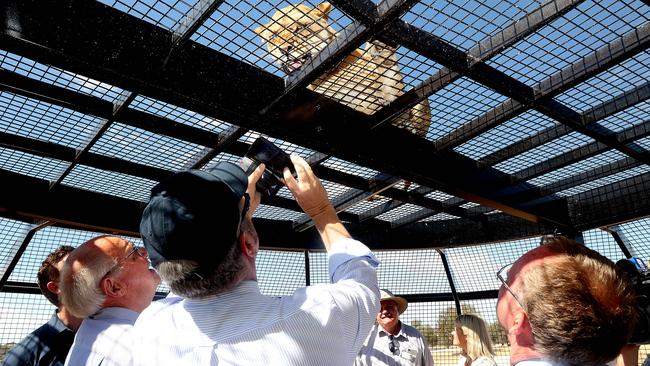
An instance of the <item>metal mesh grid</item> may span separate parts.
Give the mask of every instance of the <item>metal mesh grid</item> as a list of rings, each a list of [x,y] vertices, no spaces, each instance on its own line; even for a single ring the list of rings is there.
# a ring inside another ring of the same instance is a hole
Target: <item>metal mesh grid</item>
[[[556,73],[634,29],[647,21],[645,5],[640,1],[611,1],[586,1],[560,18],[496,56],[487,63],[531,86],[536,84]]]
[[[454,196],[448,194],[440,191],[435,191],[429,193],[425,195],[425,197],[440,201],[445,201],[454,198]]]
[[[615,174],[589,182],[558,192],[557,195],[566,197],[571,196],[613,183],[624,180],[628,178],[636,176],[645,173],[650,172],[650,166],[644,165],[631,169],[627,170],[623,172]]]
[[[312,285],[319,284],[325,284],[330,282],[328,270],[328,263],[327,254],[323,251],[308,251],[309,260],[309,264],[310,282]]]
[[[650,121],[650,102],[646,101],[638,104],[599,121],[599,124],[614,131],[620,131],[621,129],[641,121]]]
[[[24,76],[85,94],[94,96],[109,101],[114,102],[123,91],[121,88],[80,75],[36,62],[28,58],[0,50],[0,68],[11,71]]]
[[[529,110],[521,115],[514,118],[489,130],[465,143],[458,146],[454,150],[473,159],[479,160],[490,154],[495,152],[523,139],[536,135],[541,130],[558,124],[553,120],[533,110]]]
[[[3,218],[0,218],[0,273],[5,274],[7,267],[17,252],[22,242],[30,228],[29,224],[20,221]]]
[[[572,176],[596,167],[608,165],[606,164],[616,161],[625,157],[625,155],[615,150],[611,150],[567,166],[550,172],[528,181],[527,182],[534,185],[539,186],[550,184],[564,178]]]
[[[41,295],[10,293],[1,292],[0,295],[0,307],[2,314],[2,327],[0,327],[0,345],[5,346],[2,348],[10,349],[13,344],[18,342],[25,336],[49,320],[54,312],[55,307],[47,301],[47,299]]]
[[[375,170],[368,168],[363,167],[358,165],[335,157],[331,157],[321,163],[324,166],[341,171],[346,173],[356,175],[368,179],[374,177],[380,173]]]
[[[498,289],[500,284],[496,277],[497,271],[505,265],[513,262],[523,254],[539,245],[539,237],[513,241],[464,247],[452,248],[445,249],[445,252],[452,274],[456,291],[463,292],[493,290]]]
[[[646,51],[635,56],[586,81],[554,98],[566,105],[570,105],[574,110],[581,111],[587,110],[599,104],[607,101],[650,80],[650,52]],[[628,126],[623,125],[617,129],[621,129]]]
[[[273,251],[269,250],[260,250],[256,260],[256,267],[260,289],[263,294],[270,296],[284,296],[292,294],[296,289],[306,285],[304,253],[300,252]]]
[[[0,146],[0,169],[3,169],[17,173],[47,180],[53,180],[57,178],[67,165],[67,163],[57,160],[37,156],[13,150],[2,148]]]
[[[11,281],[20,281],[33,283],[37,283],[36,275],[39,267],[48,254],[52,252],[61,245],[69,245],[76,247],[96,236],[101,235],[103,233],[68,229],[57,227],[46,227],[36,232],[29,243],[26,250],[17,264],[9,279]]]
[[[145,0],[141,1],[137,0],[98,0],[101,2],[131,15],[144,20],[155,25],[170,29],[174,29],[178,24],[199,0]]]
[[[290,142],[266,135],[258,133],[254,131],[249,131],[245,134],[238,140],[244,142],[251,144],[259,137],[264,137],[276,145],[289,154],[295,154],[299,155],[304,158],[310,156],[315,153],[315,151],[295,144]]]
[[[199,113],[156,100],[144,96],[138,95],[129,106],[134,109],[149,113],[161,117],[169,119],[176,122],[217,133],[222,133],[233,126],[226,122],[203,115]]]
[[[639,257],[646,261],[646,264],[650,259],[650,246],[647,245],[650,243],[650,218],[646,218],[619,224],[614,226],[615,229],[619,234],[632,255],[636,257]]]
[[[647,137],[636,141],[635,143],[645,150],[650,151],[650,137]]]
[[[265,205],[261,204],[258,208],[255,213],[255,217],[262,218],[280,220],[293,221],[297,219],[303,215],[303,213],[283,208]]]
[[[578,148],[583,145],[593,142],[594,140],[577,132],[573,132],[564,136],[554,140],[495,165],[495,168],[504,172],[513,174],[523,169],[551,158]]]
[[[63,184],[87,190],[111,195],[128,199],[146,202],[150,195],[151,188],[159,182],[147,179],[119,173],[106,171],[82,165],[77,165],[63,181]]]
[[[386,221],[392,222],[407,216],[412,213],[420,211],[422,207],[411,204],[405,204],[382,214],[375,218]]]
[[[378,279],[380,288],[384,288],[391,289],[394,293],[405,294],[440,293],[448,293],[451,291],[447,280],[441,258],[435,250],[420,250],[418,251],[408,250],[402,251],[375,251],[376,256],[382,263],[378,269]]]
[[[197,154],[203,150],[202,146],[165,136],[158,135],[141,129],[116,123],[111,126],[93,146],[90,151],[96,153],[173,171],[179,170]]]
[[[271,16],[278,10],[291,5],[290,1],[263,1],[253,2],[245,0],[225,1],[200,28],[192,36],[192,40],[230,56],[239,60],[256,66],[266,71],[281,77],[285,75],[275,57],[271,56],[267,49],[266,44],[254,30],[263,25],[271,24]],[[332,6],[329,16],[329,24],[336,33],[350,24],[352,20]],[[317,1],[304,1],[300,2],[311,9],[315,8],[321,3]],[[318,49],[310,48],[313,57]],[[321,31],[323,27],[318,27],[314,30]],[[278,42],[284,38],[273,38]]]
[[[39,140],[43,140],[75,148],[83,147],[85,137],[96,129],[104,121],[99,118],[87,115],[65,108],[6,92],[1,92],[0,97],[0,131]]]
[[[600,229],[595,229],[582,232],[585,245],[605,256],[612,261],[615,262],[620,259],[624,258],[624,254],[616,242],[610,234]]]
[[[424,222],[433,221],[439,221],[455,219],[459,219],[459,217],[445,213],[437,213],[437,214],[425,218],[418,221]]]
[[[367,213],[387,203],[392,200],[387,198],[379,196],[374,196],[374,199],[370,201],[367,200],[359,202],[346,209],[346,211],[356,214],[360,214]]]
[[[427,139],[436,140],[475,118],[480,116],[506,100],[507,98],[480,84],[465,78],[461,78],[428,98],[432,109],[431,115],[435,117],[431,127],[427,136]]]
[[[460,2],[451,2],[443,0],[436,0],[429,2],[416,4],[409,12],[402,17],[403,20],[417,27],[422,28],[464,50],[468,50],[480,41],[499,31],[536,8],[542,3],[541,1],[521,0],[487,1],[479,1],[471,0]]]

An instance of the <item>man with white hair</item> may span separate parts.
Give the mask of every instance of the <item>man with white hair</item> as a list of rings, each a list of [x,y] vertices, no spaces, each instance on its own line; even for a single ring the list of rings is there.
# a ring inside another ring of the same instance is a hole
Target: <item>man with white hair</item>
[[[113,236],[100,236],[86,242],[71,252],[61,272],[61,297],[71,313],[78,317],[85,318],[76,335],[65,364],[74,366],[89,365],[129,365],[132,361],[132,352],[131,329],[140,312],[151,303],[160,279],[154,271],[149,269],[149,262],[146,250],[126,240]]]
[[[143,312],[134,327],[134,362],[135,366],[160,365],[351,365],[369,330],[378,308],[377,260],[366,246],[352,238],[338,218],[321,183],[304,159],[291,156],[297,177],[293,177],[287,168],[284,172],[285,184],[303,210],[312,218],[328,252],[331,283],[299,288],[291,296],[273,297],[260,294],[255,266],[259,244],[251,218],[261,199],[254,186],[265,168],[262,164],[249,178],[238,165],[222,162],[207,171],[192,170],[178,173],[154,187],[151,198],[144,212],[140,228],[143,240],[160,275],[178,297],[155,302]]]
[[[354,366],[405,366],[409,365],[422,366],[433,366],[433,359],[426,341],[417,329],[402,322],[398,317],[409,307],[406,299],[393,295],[390,291],[382,289],[380,293],[381,309],[377,315],[377,322],[368,336],[355,361]]]

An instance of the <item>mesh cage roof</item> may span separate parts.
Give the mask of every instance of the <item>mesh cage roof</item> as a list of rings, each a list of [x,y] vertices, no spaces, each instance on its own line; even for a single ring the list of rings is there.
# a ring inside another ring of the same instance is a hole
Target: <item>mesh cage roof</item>
[[[12,314],[12,330],[3,330],[2,343],[47,319],[48,305],[36,295],[16,295],[37,292],[32,278],[39,261],[62,240],[77,245],[97,233],[115,232],[137,241],[139,217],[152,185],[181,169],[204,169],[219,161],[239,161],[256,138],[264,135],[286,151],[307,157],[351,234],[372,246],[388,265],[379,282],[415,303],[406,315],[407,322],[436,323],[454,303],[450,283],[461,293],[460,304],[490,318],[498,285],[492,273],[536,243],[540,235],[556,231],[583,236],[585,242],[612,259],[633,255],[650,257],[647,247],[650,209],[650,50],[650,6],[646,0],[470,0],[458,1],[334,0],[329,2],[168,0],[8,0],[0,3],[0,178],[0,229],[3,276],[0,306],[11,308],[30,302],[30,315]],[[305,284],[327,282],[326,261],[310,222],[285,187],[275,197],[265,197],[254,218],[264,250],[258,264],[263,292],[282,296]],[[281,285],[273,268],[280,266],[288,272]],[[401,268],[409,268],[407,274],[392,276]],[[467,265],[469,258],[481,268]]]
[[[91,2],[67,0],[65,6],[57,1],[10,1],[3,3],[5,18],[0,64],[0,131],[2,140],[0,168],[9,189],[26,193],[2,195],[5,217],[27,221],[48,218],[55,223],[137,235],[136,219],[152,185],[177,170],[205,167],[222,160],[238,161],[256,137],[266,136],[287,151],[307,157],[326,186],[332,202],[355,234],[371,232],[378,248],[434,247],[519,238],[555,230],[571,233],[647,215],[649,93],[648,5],[642,1],[379,1],[285,2],[122,0]],[[266,246],[312,248],[309,220],[284,188],[276,197],[265,199],[256,216],[261,228],[281,228],[280,239],[266,241]],[[82,197],[106,205],[102,213],[83,212],[88,208]],[[68,207],[58,209],[54,203],[66,201]],[[514,224],[521,229],[501,230]]]

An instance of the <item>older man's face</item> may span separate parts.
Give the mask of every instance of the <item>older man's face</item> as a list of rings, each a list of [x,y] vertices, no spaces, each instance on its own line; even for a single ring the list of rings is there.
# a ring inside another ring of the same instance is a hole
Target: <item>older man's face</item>
[[[508,284],[514,293],[518,295],[521,301],[521,290],[522,276],[525,276],[525,273],[536,266],[543,265],[544,261],[556,254],[549,251],[543,246],[531,250],[523,255],[515,261],[507,273],[503,274]],[[512,324],[515,311],[521,308],[511,293],[502,284],[499,290],[496,309],[498,321],[507,332]]]
[[[156,289],[160,282],[160,278],[156,272],[150,268],[146,249],[140,248],[134,253],[135,246],[132,243],[123,239],[115,237],[105,237],[96,244],[104,253],[113,257],[119,261],[119,268],[108,274],[126,286],[127,291],[128,301],[136,308],[144,308],[150,304]]]
[[[393,301],[381,301],[381,309],[377,316],[377,320],[380,325],[385,329],[390,328],[399,322],[399,313],[397,304]]]

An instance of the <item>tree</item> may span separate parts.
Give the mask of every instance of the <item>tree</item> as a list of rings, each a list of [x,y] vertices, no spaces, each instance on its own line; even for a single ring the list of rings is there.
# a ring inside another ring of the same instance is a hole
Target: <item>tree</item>
[[[436,333],[434,328],[428,325],[423,324],[420,320],[412,320],[411,325],[419,331],[425,339],[429,346],[436,346],[438,341]]]
[[[437,345],[441,346],[450,347],[452,344],[453,338],[451,333],[455,328],[455,320],[457,316],[456,307],[449,307],[439,315],[438,322],[438,326],[436,330],[437,341]],[[468,304],[461,304],[461,310],[463,314],[478,314],[474,307]]]
[[[493,344],[508,344],[507,336],[504,330],[498,322],[496,322],[487,325],[487,329]]]

